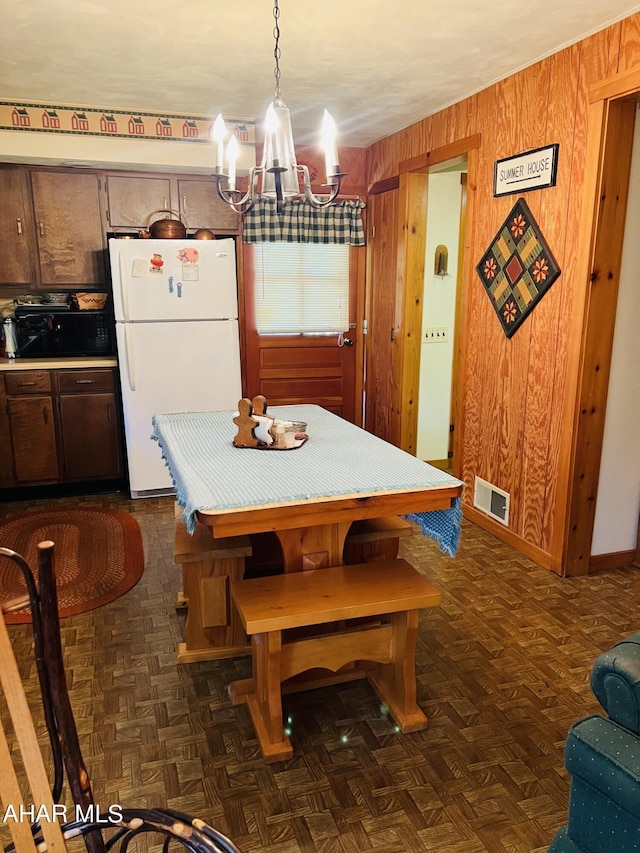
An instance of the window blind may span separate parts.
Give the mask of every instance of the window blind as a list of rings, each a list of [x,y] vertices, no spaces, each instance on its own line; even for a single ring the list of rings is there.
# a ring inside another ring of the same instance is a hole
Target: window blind
[[[349,326],[349,246],[341,244],[325,244],[270,242],[254,244],[255,293],[257,330],[259,334],[290,334],[337,333],[347,331]]]

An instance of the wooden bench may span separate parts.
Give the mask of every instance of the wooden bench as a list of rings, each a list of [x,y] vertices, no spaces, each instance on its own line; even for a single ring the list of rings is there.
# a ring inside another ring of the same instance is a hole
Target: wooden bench
[[[391,516],[387,517],[361,519],[353,522],[346,536],[344,550],[344,564],[355,564],[383,559],[395,559],[398,554],[400,538],[412,535],[413,529],[411,523],[401,517]]]
[[[177,657],[178,663],[188,663],[232,657],[250,653],[250,643],[229,597],[229,582],[234,579],[241,580],[244,574],[245,558],[251,555],[251,547],[248,535],[214,540],[210,528],[197,522],[194,534],[190,536],[182,519],[183,509],[176,502],[175,511],[174,550],[174,562],[182,567],[183,591],[178,597],[178,603],[188,607],[185,629],[185,642],[178,644]]]
[[[228,688],[234,704],[247,703],[262,752],[267,762],[286,760],[293,755],[291,743],[284,731],[281,694],[366,676],[403,733],[426,728],[427,719],[416,703],[415,656],[419,609],[437,606],[440,602],[440,593],[404,559],[350,565],[231,582],[231,593],[245,629],[252,639],[252,678],[235,682]],[[387,615],[387,619],[380,624],[311,637],[287,639],[283,631],[344,620]],[[318,678],[318,669],[335,674]]]

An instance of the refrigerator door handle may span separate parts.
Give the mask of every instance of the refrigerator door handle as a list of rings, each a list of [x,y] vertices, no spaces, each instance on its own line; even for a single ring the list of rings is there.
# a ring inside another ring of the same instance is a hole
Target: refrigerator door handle
[[[135,392],[136,388],[135,377],[135,367],[133,359],[133,349],[131,345],[130,334],[130,326],[128,323],[124,325],[125,359],[127,370],[128,383],[131,391]]]
[[[120,279],[120,288],[122,305],[123,319],[125,322],[129,322],[129,316],[128,295],[125,283],[125,265],[124,252],[120,250],[119,257]]]

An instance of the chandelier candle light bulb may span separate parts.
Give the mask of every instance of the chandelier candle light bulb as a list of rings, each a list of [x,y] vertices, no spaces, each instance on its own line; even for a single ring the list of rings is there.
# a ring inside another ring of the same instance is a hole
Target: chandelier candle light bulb
[[[226,129],[222,115],[219,113],[213,125],[212,135],[213,141],[217,143],[216,158],[216,174],[223,174],[223,154],[224,138],[226,134]]]
[[[229,140],[227,147],[228,173],[228,189],[232,192],[236,190],[236,166],[239,153],[239,147],[237,139],[235,135],[232,135]]]
[[[324,113],[322,127],[322,145],[325,155],[325,160],[326,180],[327,184],[334,184],[334,179],[339,173],[338,156],[336,138],[336,124],[329,112],[325,108]]]

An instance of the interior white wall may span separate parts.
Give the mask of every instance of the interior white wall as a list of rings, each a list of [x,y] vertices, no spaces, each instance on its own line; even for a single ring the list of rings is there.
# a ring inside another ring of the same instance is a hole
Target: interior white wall
[[[94,136],[76,136],[70,134],[0,131],[0,162],[30,163],[48,165],[60,165],[170,172],[174,171],[211,174],[215,166],[215,151],[214,144],[191,143],[186,141],[128,139]],[[255,164],[254,150],[242,145],[237,170],[244,171]]]
[[[595,555],[634,550],[636,546],[640,505],[640,335],[638,329],[640,322],[640,241],[637,237],[640,233],[640,121],[637,114],[631,168],[630,183],[616,319],[604,434],[604,438],[591,553]]]
[[[460,171],[429,173],[427,202],[427,219],[421,355],[420,366],[418,414],[417,457],[424,460],[442,460],[448,458],[454,323],[458,257],[461,196]],[[435,248],[442,243],[448,248],[448,275],[443,277],[434,274]],[[425,329],[432,326],[448,328],[448,336],[444,343],[426,343]]]

